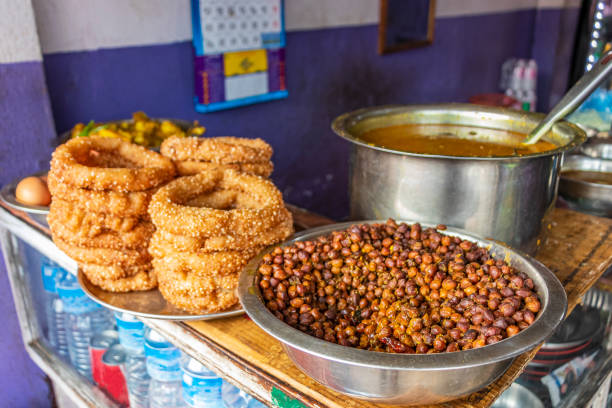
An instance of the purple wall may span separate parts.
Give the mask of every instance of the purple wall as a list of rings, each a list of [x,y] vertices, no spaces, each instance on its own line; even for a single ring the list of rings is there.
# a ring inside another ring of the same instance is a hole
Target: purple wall
[[[537,56],[546,76],[559,61],[548,52],[553,41],[558,46],[569,44],[552,28],[560,21],[553,12],[537,12],[533,10],[482,16],[437,19],[433,46],[380,57],[376,52],[377,28],[372,26],[289,33],[287,51],[288,99],[205,115],[195,113],[192,104],[192,53],[190,43],[55,54],[44,56],[44,72],[39,62],[0,65],[0,147],[0,184],[48,167],[54,132],[47,92],[48,88],[57,131],[65,131],[78,121],[105,120],[128,117],[133,111],[142,110],[153,116],[198,119],[209,128],[209,135],[232,135],[264,138],[274,145],[276,169],[273,179],[282,189],[288,201],[336,218],[342,218],[348,213],[347,188],[348,145],[330,132],[330,122],[337,115],[356,108],[381,104],[465,101],[472,94],[497,91],[500,65],[506,58]],[[0,268],[0,311],[5,329],[0,339],[0,406],[22,407],[49,406],[48,391],[41,371],[33,365],[23,348],[3,264]],[[544,95],[556,86],[552,78],[542,83]],[[536,21],[540,30],[534,32]]]
[[[46,55],[44,63],[57,131],[65,131],[78,121],[103,120],[127,117],[134,111],[141,109],[153,116],[199,119],[209,130],[209,135],[232,135],[264,138],[275,147],[275,170],[273,178],[283,191],[288,201],[336,218],[342,218],[348,214],[347,189],[348,144],[333,135],[330,129],[332,119],[343,112],[366,106],[395,103],[466,101],[470,95],[497,90],[501,62],[510,57],[530,57],[535,12],[531,10],[493,15],[440,19],[436,20],[435,39],[432,46],[384,56],[376,54],[377,27],[371,26],[288,33],[287,42],[287,68],[289,99],[203,115],[195,112],[192,103],[193,88],[191,43],[185,43]]]
[[[46,381],[46,376],[34,363],[27,354],[21,339],[21,334],[5,268],[4,262],[0,262],[0,312],[2,316],[2,334],[0,338],[0,406],[20,408],[33,407],[51,407],[51,392]]]
[[[24,176],[48,168],[48,160],[53,149],[52,142],[54,137],[53,122],[43,69],[41,62],[24,62],[9,64],[0,64],[0,121],[0,135],[2,142],[0,149],[0,186],[18,177]]]
[[[548,112],[552,106],[560,100],[567,90],[574,47],[579,14],[579,7],[559,10],[555,9],[538,10],[535,17],[534,36],[532,56],[538,64],[538,111]]]
[[[0,143],[0,186],[15,178],[24,176],[47,167],[54,133],[50,105],[41,61],[9,64],[0,64]],[[43,407],[50,406],[50,391],[45,381],[45,374],[31,361],[24,348],[3,259],[0,263],[0,311],[2,330],[0,337],[0,407]]]

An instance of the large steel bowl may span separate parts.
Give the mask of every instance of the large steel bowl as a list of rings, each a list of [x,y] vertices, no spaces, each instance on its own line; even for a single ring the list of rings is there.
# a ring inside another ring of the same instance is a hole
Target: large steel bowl
[[[612,185],[590,182],[568,177],[564,177],[563,171],[582,171],[612,173],[612,160],[600,158],[596,158],[580,155],[570,155],[565,158],[562,169],[559,190],[561,195],[572,209],[589,213],[597,216],[612,217]]]
[[[533,348],[544,341],[563,319],[567,306],[567,300],[564,288],[552,272],[530,256],[509,248],[498,242],[479,238],[457,229],[449,228],[448,233],[476,242],[531,277],[536,285],[542,308],[536,320],[531,326],[512,337],[495,344],[472,350],[435,354],[410,355],[368,351],[334,344],[308,335],[288,325],[273,315],[265,306],[255,280],[257,268],[262,258],[271,248],[265,251],[249,263],[240,276],[238,295],[245,311],[253,321],[269,334],[280,341],[292,361],[305,373],[323,385],[350,396],[380,403],[407,404],[413,405],[439,403],[461,397],[481,389],[500,377],[508,368],[515,357]],[[281,246],[291,245],[297,241],[311,240],[332,231],[345,229],[354,223],[341,223],[317,228],[298,234]],[[372,223],[385,221],[361,221],[358,223]]]
[[[516,157],[465,157],[419,154],[394,150],[369,144],[359,138],[363,133],[376,128],[405,124],[433,124],[462,125],[457,127],[449,126],[447,133],[456,133],[461,139],[492,140],[488,129],[503,129],[526,134],[538,124],[543,115],[507,109],[463,104],[405,105],[367,108],[344,114],[333,121],[332,128],[337,134],[352,143],[349,180],[351,219],[394,218],[418,219],[424,222],[442,223],[505,242],[511,246],[533,254],[542,240],[540,233],[546,231],[547,218],[555,204],[562,154],[584,143],[585,132],[569,122],[558,122],[544,139],[558,146],[555,150]],[[465,131],[464,125],[482,128],[477,132]],[[516,144],[517,140],[493,140]]]

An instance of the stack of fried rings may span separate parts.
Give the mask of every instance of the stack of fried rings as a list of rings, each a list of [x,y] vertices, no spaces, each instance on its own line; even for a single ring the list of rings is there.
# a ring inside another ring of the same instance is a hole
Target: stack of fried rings
[[[265,177],[269,177],[273,170],[273,164],[270,160],[273,152],[271,146],[261,139],[251,139],[232,137],[199,138],[195,137],[182,138],[176,137],[170,137],[163,142],[160,148],[161,154],[173,160],[179,174],[185,176],[207,171],[232,169],[237,171]]]
[[[174,178],[175,168],[171,161],[157,153],[140,146],[115,138],[88,137],[73,139],[58,147],[53,154],[48,179],[48,183],[52,198],[48,219],[54,242],[64,252],[79,263],[79,267],[92,283],[107,291],[122,292],[151,289],[157,286],[157,281],[152,269],[151,258],[148,252],[148,245],[154,229],[147,212],[149,200],[158,187]]]
[[[155,273],[159,283],[159,290],[167,301],[184,310],[194,313],[211,313],[229,308],[238,303],[235,293],[240,269],[265,246],[279,242],[293,233],[293,218],[285,207],[281,193],[270,181],[261,177],[227,169],[222,171],[214,170],[176,179],[160,189],[154,194],[149,207],[149,213],[156,229],[149,246]]]

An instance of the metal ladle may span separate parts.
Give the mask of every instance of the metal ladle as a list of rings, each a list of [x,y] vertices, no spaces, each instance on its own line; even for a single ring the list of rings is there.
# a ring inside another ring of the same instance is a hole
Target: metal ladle
[[[554,124],[575,110],[608,76],[612,70],[612,64],[609,64],[612,59],[612,50],[602,56],[590,71],[586,72],[576,83],[554,107],[550,112],[531,132],[522,143],[525,144],[533,144],[539,141],[542,136],[549,131]]]

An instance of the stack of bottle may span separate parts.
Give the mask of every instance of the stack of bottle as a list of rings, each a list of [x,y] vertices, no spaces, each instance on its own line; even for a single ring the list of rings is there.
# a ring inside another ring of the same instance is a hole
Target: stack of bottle
[[[47,323],[46,338],[51,346],[61,357],[68,358],[68,348],[67,337],[65,327],[65,316],[62,303],[57,291],[57,283],[65,277],[66,272],[60,267],[48,259],[43,259],[41,267],[42,282],[44,291],[43,295],[44,309]]]
[[[63,310],[65,314],[64,319],[69,357],[72,364],[80,374],[92,380],[92,369],[89,348],[91,340],[95,334],[108,330],[112,330],[115,325],[110,312],[88,298],[79,285],[74,275],[67,273],[57,284],[57,291],[62,302]]]
[[[266,406],[248,394],[228,382],[224,381],[222,387],[222,398],[226,408],[265,408]]]
[[[535,111],[537,99],[537,63],[533,60],[513,59],[506,60],[502,66],[500,89],[504,91],[506,95],[514,98],[520,101],[522,110],[531,111]]]
[[[44,260],[41,269],[44,292],[45,310],[48,328],[46,334],[49,344],[62,356],[66,356],[79,373],[95,383],[118,403],[134,408],[261,408],[266,406],[221,378],[194,359],[182,353],[159,333],[147,327],[134,316],[127,313],[115,313],[115,319],[110,311],[89,299],[80,287],[75,277],[49,260]]]
[[[117,326],[119,333],[119,340],[126,352],[126,357],[124,367],[124,373],[127,384],[130,408],[149,408],[149,389],[150,377],[147,371],[145,351],[145,324],[128,313],[115,313]]]
[[[222,390],[223,380],[196,360],[184,354],[181,360],[182,376],[182,392],[185,403],[190,408],[225,408],[222,397]]]
[[[184,407],[182,393],[180,359],[181,355],[179,350],[169,342],[159,333],[149,328],[145,329],[145,345],[146,365],[147,371],[151,379],[149,387],[149,408],[175,408]]]

